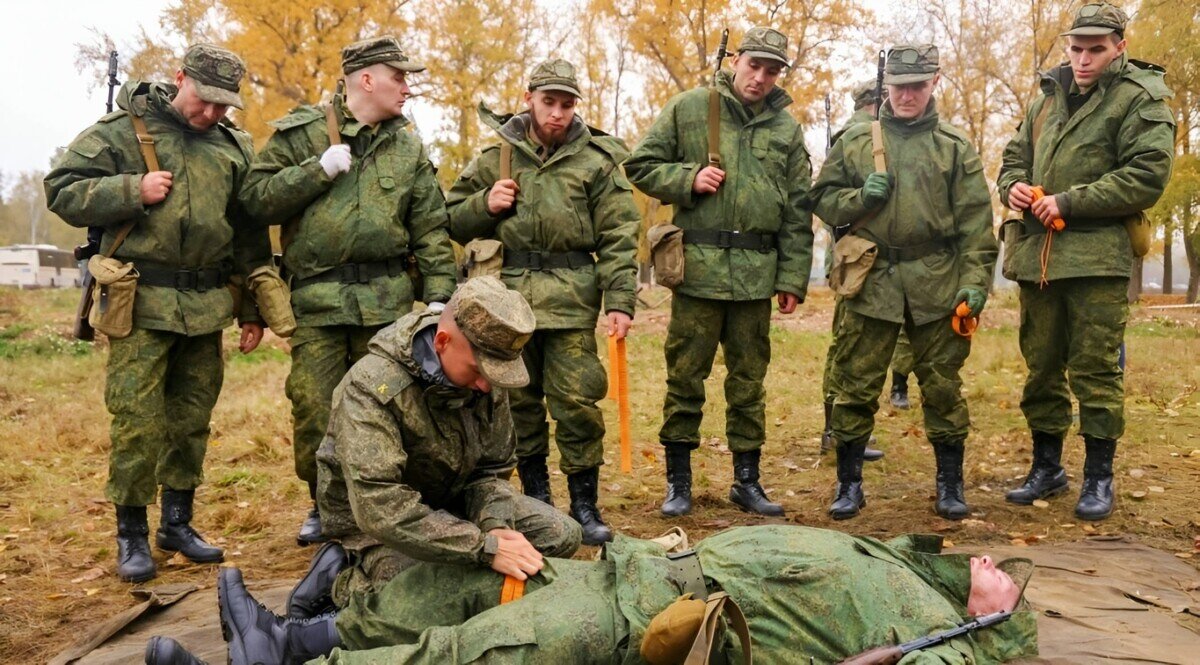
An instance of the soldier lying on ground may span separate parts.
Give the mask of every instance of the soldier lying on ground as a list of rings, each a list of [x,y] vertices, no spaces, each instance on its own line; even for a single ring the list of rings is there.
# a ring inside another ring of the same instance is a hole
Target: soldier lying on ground
[[[966,617],[1013,610],[1010,620],[905,657],[904,663],[993,663],[1037,654],[1035,615],[1020,597],[1033,565],[1026,559],[1010,559],[995,565],[989,557],[942,553],[940,536],[903,536],[886,542],[822,529],[788,526],[735,527],[697,543],[693,556],[671,559],[658,543],[618,535],[599,561],[548,559],[542,571],[525,582],[523,598],[502,604],[502,589],[510,585],[502,576],[475,568],[428,563],[411,566],[376,593],[356,595],[338,612],[304,620],[275,617],[248,595],[238,569],[223,568],[218,587],[221,618],[231,663],[282,663],[314,658],[330,663],[622,663],[678,663],[695,636],[694,622],[690,634],[652,620],[690,589],[701,595],[721,590],[737,601],[744,613],[757,663],[832,663],[878,646],[908,641],[959,625]],[[196,663],[172,640],[156,638],[147,650],[147,663]],[[731,662],[741,662],[737,641],[728,636],[719,646]]]

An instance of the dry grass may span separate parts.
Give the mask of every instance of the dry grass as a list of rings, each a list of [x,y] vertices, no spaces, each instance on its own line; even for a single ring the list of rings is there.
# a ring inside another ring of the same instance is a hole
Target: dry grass
[[[967,454],[968,499],[976,512],[961,524],[948,523],[932,514],[933,460],[923,436],[919,408],[905,413],[882,406],[877,431],[888,458],[867,468],[865,482],[870,504],[860,517],[835,527],[876,536],[916,530],[941,532],[959,546],[1007,543],[1015,539],[1031,544],[1078,539],[1092,533],[1130,533],[1155,546],[1190,556],[1200,528],[1200,374],[1195,358],[1200,344],[1200,314],[1188,310],[1136,311],[1129,331],[1128,430],[1117,460],[1119,502],[1114,517],[1093,527],[1073,519],[1073,494],[1053,500],[1048,508],[1017,508],[1003,502],[1003,492],[1022,478],[1029,462],[1027,435],[1018,406],[1024,368],[1017,348],[1015,298],[1001,293],[993,298],[966,371],[974,427]],[[66,341],[75,292],[0,292],[0,662],[43,662],[93,622],[134,604],[126,585],[115,579],[112,506],[104,500],[108,417],[102,404],[104,349]],[[285,344],[276,339],[251,357],[238,356],[231,332],[225,389],[214,414],[206,483],[198,493],[197,527],[226,549],[228,561],[245,569],[249,579],[292,578],[303,572],[310,551],[295,546],[294,533],[308,506],[305,488],[293,477],[290,444],[290,408],[282,390],[288,367]],[[669,304],[639,314],[637,334],[629,342],[635,470],[628,477],[617,470],[615,436],[602,477],[602,504],[607,518],[619,531],[653,536],[678,523],[695,538],[727,526],[761,522],[732,508],[726,498],[732,470],[723,434],[722,367],[710,379],[702,448],[695,461],[697,505],[691,517],[668,521],[657,512],[664,486],[657,436],[665,371],[661,349]],[[788,522],[835,528],[824,512],[835,482],[831,459],[817,457],[821,412],[819,387],[832,299],[818,290],[796,316],[779,318],[772,334],[775,360],[768,379],[768,436],[763,473],[768,492],[788,508]],[[179,564],[159,554],[160,582],[210,583],[216,567]],[[1083,444],[1072,437],[1065,460],[1077,491]],[[565,479],[556,473],[552,481],[561,505],[566,497]],[[94,580],[80,579],[97,566],[105,573]],[[615,408],[605,403],[609,422],[615,424]],[[664,294],[654,291],[646,300],[660,302]]]

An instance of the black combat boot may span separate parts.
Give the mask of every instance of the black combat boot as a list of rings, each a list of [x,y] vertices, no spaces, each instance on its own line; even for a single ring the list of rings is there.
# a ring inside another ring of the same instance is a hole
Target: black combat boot
[[[833,434],[831,420],[832,411],[833,405],[831,401],[824,404],[825,412],[825,429],[822,436],[821,445],[821,454],[824,454],[836,447],[836,439]],[[884,451],[871,447],[877,443],[876,436],[872,434],[869,439],[868,444],[863,453],[863,459],[868,462],[882,459],[885,455]]]
[[[297,543],[301,546],[306,546],[327,541],[328,539],[323,533],[321,525],[319,510],[316,501],[317,484],[314,482],[308,482],[310,497],[313,500],[312,507],[302,524],[299,532],[297,536]]]
[[[862,486],[862,476],[863,454],[867,444],[845,444],[837,446],[837,474],[838,482],[834,499],[828,511],[831,517],[836,520],[848,519],[857,515],[861,509],[867,505]]]
[[[193,513],[194,490],[173,490],[163,487],[161,495],[162,514],[159,528],[156,533],[156,544],[159,549],[170,552],[180,552],[193,563],[217,563],[223,561],[223,550],[207,543],[190,524]]]
[[[541,455],[534,455],[523,457],[518,457],[517,464],[517,470],[522,486],[523,494],[552,506],[553,503],[547,464],[547,456]]]
[[[690,513],[692,507],[691,492],[691,486],[692,478],[690,464],[691,449],[685,444],[664,444],[666,463],[667,491],[661,510],[664,515],[671,516],[682,516]]]
[[[602,520],[597,504],[598,492],[599,468],[595,467],[568,476],[568,487],[570,495],[570,514],[582,527],[582,542],[586,545],[600,545],[612,540],[612,532]]]
[[[156,567],[150,553],[146,507],[142,506],[126,506],[116,505],[117,524],[118,562],[117,571],[118,577],[123,581],[137,583],[148,581],[156,576]]]
[[[935,512],[941,517],[951,520],[961,520],[969,514],[969,508],[965,501],[964,492],[963,464],[964,454],[964,439],[948,442],[933,444],[937,467]]]
[[[302,663],[328,654],[341,644],[335,627],[336,614],[330,613],[304,620],[286,619],[273,614],[254,599],[245,588],[240,569],[224,566],[219,573],[217,588],[222,634],[228,645],[228,662],[232,665],[281,664]]]
[[[898,409],[907,410],[911,406],[908,394],[908,375],[896,372],[892,372],[892,380],[890,396],[890,402],[892,406]]]
[[[1113,488],[1113,460],[1117,441],[1110,439],[1102,439],[1085,436],[1086,455],[1084,469],[1084,477],[1080,497],[1075,509],[1076,516],[1083,520],[1094,521],[1106,519],[1112,512],[1114,499]]]
[[[1033,448],[1031,468],[1023,484],[1007,493],[1005,498],[1008,502],[1020,505],[1030,505],[1036,500],[1052,497],[1065,491],[1068,487],[1067,475],[1061,465],[1061,457],[1063,445],[1063,438],[1046,432],[1032,431]]]
[[[201,660],[172,638],[160,636],[154,636],[148,641],[144,656],[146,665],[208,665],[205,661]]]
[[[348,560],[345,551],[338,542],[327,542],[320,547],[314,555],[307,572],[289,595],[287,606],[289,619],[308,619],[324,613],[336,610],[331,594],[335,578],[346,567]]]
[[[729,497],[731,501],[745,511],[762,515],[776,517],[784,516],[785,512],[780,504],[769,501],[759,481],[760,475],[759,466],[761,450],[754,450],[749,452],[734,453],[734,482],[731,487]]]

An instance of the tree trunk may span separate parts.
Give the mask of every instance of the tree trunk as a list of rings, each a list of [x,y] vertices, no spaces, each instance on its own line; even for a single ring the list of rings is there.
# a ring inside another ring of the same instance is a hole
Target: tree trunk
[[[1163,275],[1162,290],[1163,294],[1173,294],[1173,251],[1174,225],[1169,219],[1164,225]]]
[[[1186,303],[1195,303],[1200,295],[1200,244],[1200,226],[1193,224],[1193,209],[1190,202],[1184,206],[1184,232],[1183,241],[1189,270],[1188,287],[1186,299]]]
[[[1139,257],[1134,259],[1132,271],[1127,294],[1128,302],[1132,303],[1136,303],[1139,299],[1142,293],[1143,267],[1143,259]]]

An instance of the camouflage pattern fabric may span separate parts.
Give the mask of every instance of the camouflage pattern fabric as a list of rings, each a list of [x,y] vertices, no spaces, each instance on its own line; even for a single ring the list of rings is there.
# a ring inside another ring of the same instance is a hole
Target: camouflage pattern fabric
[[[597,355],[597,343],[594,329],[580,330],[538,330],[524,349],[523,358],[530,377],[530,385],[509,391],[516,436],[518,457],[545,456],[549,454],[549,425],[546,410],[555,421],[555,437],[560,453],[560,468],[564,474],[574,474],[603,464],[604,419],[597,402],[605,397],[608,387],[607,375]]]
[[[891,371],[898,374],[907,375],[913,373],[915,366],[915,358],[913,349],[908,337],[902,327],[898,336],[896,345],[891,362]]]
[[[369,341],[383,326],[321,326],[298,328],[289,341],[291,349],[291,368],[285,384],[285,394],[292,404],[294,465],[297,477],[307,482],[317,482],[316,452],[325,435],[330,413],[330,406],[334,390],[353,364],[366,355]]]
[[[927,438],[934,444],[964,439],[968,435],[969,417],[967,403],[962,394],[961,369],[970,351],[970,340],[953,333],[949,316],[919,326],[909,320],[902,324],[862,315],[848,308],[843,313],[833,344],[833,366],[830,375],[830,388],[834,398],[832,425],[835,438],[841,443],[853,444],[866,442],[873,430],[875,417],[898,336],[902,328],[909,338],[915,360],[914,369],[922,395],[921,403]]]
[[[828,348],[823,372],[822,385],[822,394],[827,403],[831,403],[835,400],[832,385],[832,376],[835,353],[836,336],[842,319],[844,315],[844,308],[840,297],[835,300],[832,329],[833,337]],[[915,361],[912,347],[902,326],[898,334],[890,366],[892,372],[908,375],[914,371]]]
[[[109,474],[105,496],[116,505],[145,506],[155,502],[157,484],[169,489],[188,490],[199,487],[203,478],[203,464],[210,432],[210,417],[221,388],[224,371],[220,331],[191,337],[164,331],[135,328],[129,337],[111,340],[107,368],[105,403],[112,417],[110,435]]]
[[[542,573],[528,580],[523,599],[499,606],[503,577],[491,571],[428,563],[411,566],[375,594],[356,596],[337,618],[337,631],[345,646],[319,662],[353,664],[551,663],[556,664],[643,663],[637,650],[650,620],[681,594],[668,573],[670,563],[660,545],[619,535],[606,549],[606,560],[589,562],[551,559]],[[968,554],[940,554],[940,536],[903,536],[887,542],[819,529],[789,526],[732,528],[701,541],[695,548],[710,588],[726,590],[739,604],[748,622],[757,663],[837,662],[876,646],[915,639],[963,623],[970,578]],[[906,657],[904,663],[997,663],[1037,654],[1036,615],[1023,600],[1008,622]],[[741,662],[736,639],[726,630],[721,649],[730,662]],[[1008,560],[999,565],[1010,570],[1029,569],[1028,560]]]
[[[516,464],[507,390],[498,389],[485,394],[447,384],[428,374],[414,354],[419,334],[437,325],[439,313],[411,313],[378,333],[370,342],[368,355],[353,366],[334,393],[328,434],[318,451],[318,499],[323,531],[353,552],[380,544],[416,560],[490,566],[491,555],[484,551],[488,531],[497,528],[527,528],[541,531],[546,552],[573,552],[581,540],[580,526],[558,511],[546,511],[540,520],[528,521],[509,479]]]
[[[187,76],[193,79],[197,95],[204,101],[243,109],[243,101],[239,95],[241,81],[245,74],[245,64],[239,56],[229,50],[210,44],[197,44],[188,48],[185,53],[181,69]]]
[[[115,99],[120,110],[110,113],[79,135],[57,159],[44,181],[49,208],[73,227],[102,226],[105,230],[100,249],[107,252],[120,228],[131,219],[139,220],[116,254],[123,261],[151,263],[166,269],[202,268],[224,263],[234,266],[239,279],[270,260],[270,241],[265,229],[256,229],[237,201],[238,190],[248,174],[252,151],[251,136],[224,122],[203,133],[194,131],[170,103],[177,91],[173,85],[127,81]],[[260,322],[252,297],[241,297],[241,310],[234,312],[234,300],[228,289],[182,290],[166,287],[139,285],[135,299],[134,327],[194,336],[205,335],[230,326],[236,313],[241,322]],[[163,202],[146,208],[140,200],[140,177],[147,169],[128,114],[141,115],[154,139],[160,168],[173,174],[172,189]]]
[[[740,102],[732,91],[730,74],[721,72],[719,88],[721,103],[720,151],[727,178],[714,194],[698,195],[691,189],[697,173],[707,165],[708,88],[699,88],[679,94],[669,102],[625,164],[625,170],[633,184],[648,195],[674,207],[673,223],[684,229],[725,230],[775,235],[776,251],[771,252],[685,243],[685,278],[674,293],[697,298],[740,301],[769,299],[781,291],[805,298],[811,266],[813,238],[809,197],[811,166],[803,138],[803,130],[786,109],[793,100],[778,86],[768,93],[757,113]]]
[[[424,294],[416,294],[408,274],[382,276],[363,283],[322,282],[292,290],[292,304],[298,327],[351,325],[368,327],[388,324],[411,309],[414,299],[445,302],[456,285],[453,251],[447,235],[444,200],[425,149],[415,134],[403,130],[408,121],[401,116],[381,123],[373,129],[351,117],[340,96],[334,102],[342,138],[351,148],[353,162],[350,171],[329,179],[319,164],[319,156],[330,146],[323,107],[302,106],[271,124],[276,130],[256,158],[240,197],[244,206],[262,224],[283,224],[282,234],[289,239],[283,255],[283,268],[295,279],[307,279],[343,264],[381,262],[412,252],[423,277]]]
[[[1056,67],[1041,78],[1042,96],[1031,104],[1018,131],[1006,147],[997,184],[1003,202],[1008,203],[1008,192],[1017,181],[1040,186],[1055,196],[1067,228],[1055,237],[1050,253],[1047,276],[1050,281],[1068,278],[1105,276],[1129,278],[1134,259],[1124,221],[1126,217],[1151,207],[1160,198],[1170,177],[1173,159],[1175,120],[1165,100],[1173,95],[1160,73],[1137,66],[1123,56],[1114,61],[1098,80],[1093,94],[1073,116],[1068,112],[1067,97],[1079,93],[1069,66]],[[1005,266],[1014,280],[1037,283],[1041,275],[1039,256],[1046,230],[1031,212],[1025,211],[1022,238],[1009,248]],[[1034,124],[1048,103],[1036,148],[1032,145]]]
[[[1125,424],[1123,374],[1118,362],[1129,313],[1127,296],[1128,278],[1094,277],[1057,280],[1042,290],[1036,284],[1022,283],[1020,293],[1021,314],[1020,343],[1029,371],[1020,405],[1031,430],[1065,436],[1072,423],[1071,393],[1079,400],[1079,430],[1081,435],[1114,440],[1122,436]]]
[[[748,452],[761,448],[765,439],[765,389],[763,383],[771,357],[769,336],[771,300],[731,301],[696,298],[676,292],[672,304],[672,314],[664,350],[668,374],[662,426],[658,435],[662,444],[683,444],[694,450],[700,445],[699,428],[706,396],[704,381],[710,375],[718,347],[722,348],[727,374],[724,385],[726,408],[726,430],[728,447],[734,452]]]
[[[502,241],[505,252],[582,252],[595,254],[596,264],[575,269],[529,270],[510,266],[502,269],[502,282],[523,295],[535,313],[538,329],[594,329],[601,309],[634,315],[636,300],[636,250],[641,218],[634,204],[631,186],[618,166],[628,153],[622,141],[586,126],[577,115],[567,132],[566,142],[543,161],[536,145],[529,137],[529,113],[500,117],[481,107],[480,120],[497,132],[500,140],[512,144],[512,176],[520,188],[514,207],[496,217],[489,214],[485,205],[489,191],[499,178],[499,142],[486,148],[461,173],[447,195],[452,239],[463,244],[480,237]]]

